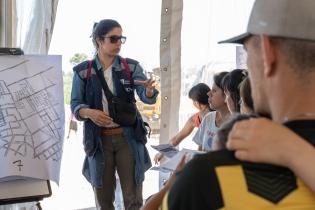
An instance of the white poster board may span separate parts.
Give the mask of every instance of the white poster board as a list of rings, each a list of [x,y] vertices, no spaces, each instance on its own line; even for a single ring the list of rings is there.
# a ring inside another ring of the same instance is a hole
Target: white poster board
[[[0,170],[0,202],[9,200],[15,198],[45,197],[51,194],[50,186],[48,180],[59,182],[60,168],[64,135],[64,124],[65,118],[64,109],[63,86],[61,62],[61,56],[43,55],[23,55],[19,56],[0,56]]]

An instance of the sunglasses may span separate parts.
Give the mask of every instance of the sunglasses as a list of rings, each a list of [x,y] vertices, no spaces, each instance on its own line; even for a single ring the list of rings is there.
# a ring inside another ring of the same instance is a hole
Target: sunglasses
[[[110,39],[110,41],[113,45],[114,44],[116,43],[120,40],[123,45],[126,41],[126,37],[125,36],[121,36],[113,35],[108,37],[104,36],[102,37]]]

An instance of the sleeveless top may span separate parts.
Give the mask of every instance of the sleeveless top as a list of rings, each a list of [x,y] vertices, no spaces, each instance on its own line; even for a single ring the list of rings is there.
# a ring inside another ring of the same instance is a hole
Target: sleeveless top
[[[195,113],[193,117],[194,122],[195,126],[195,127],[199,128],[201,121],[201,120],[198,113]]]

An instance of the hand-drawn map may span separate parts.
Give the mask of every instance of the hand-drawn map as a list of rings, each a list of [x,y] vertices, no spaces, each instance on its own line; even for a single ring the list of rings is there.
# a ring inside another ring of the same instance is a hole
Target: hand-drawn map
[[[61,56],[50,56],[39,55],[25,56],[0,56],[0,181],[4,181],[24,177],[52,180],[59,183],[59,176],[64,134],[64,110],[63,87],[61,60]]]

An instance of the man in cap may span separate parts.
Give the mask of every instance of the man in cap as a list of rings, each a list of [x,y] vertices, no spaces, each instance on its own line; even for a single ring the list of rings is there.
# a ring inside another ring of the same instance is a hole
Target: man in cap
[[[315,0],[256,0],[253,7],[246,33],[221,43],[235,43],[244,44],[248,54],[248,66],[255,109],[258,113],[270,115],[273,121],[284,125],[315,146],[315,99],[314,95],[315,89],[315,71]],[[163,204],[163,209],[176,210],[194,209],[198,210],[227,209],[239,210],[248,209],[315,209],[315,195],[289,169],[272,165],[243,162],[235,159],[233,152],[222,150],[197,156],[189,162],[178,176],[176,181],[171,189],[164,199]]]

